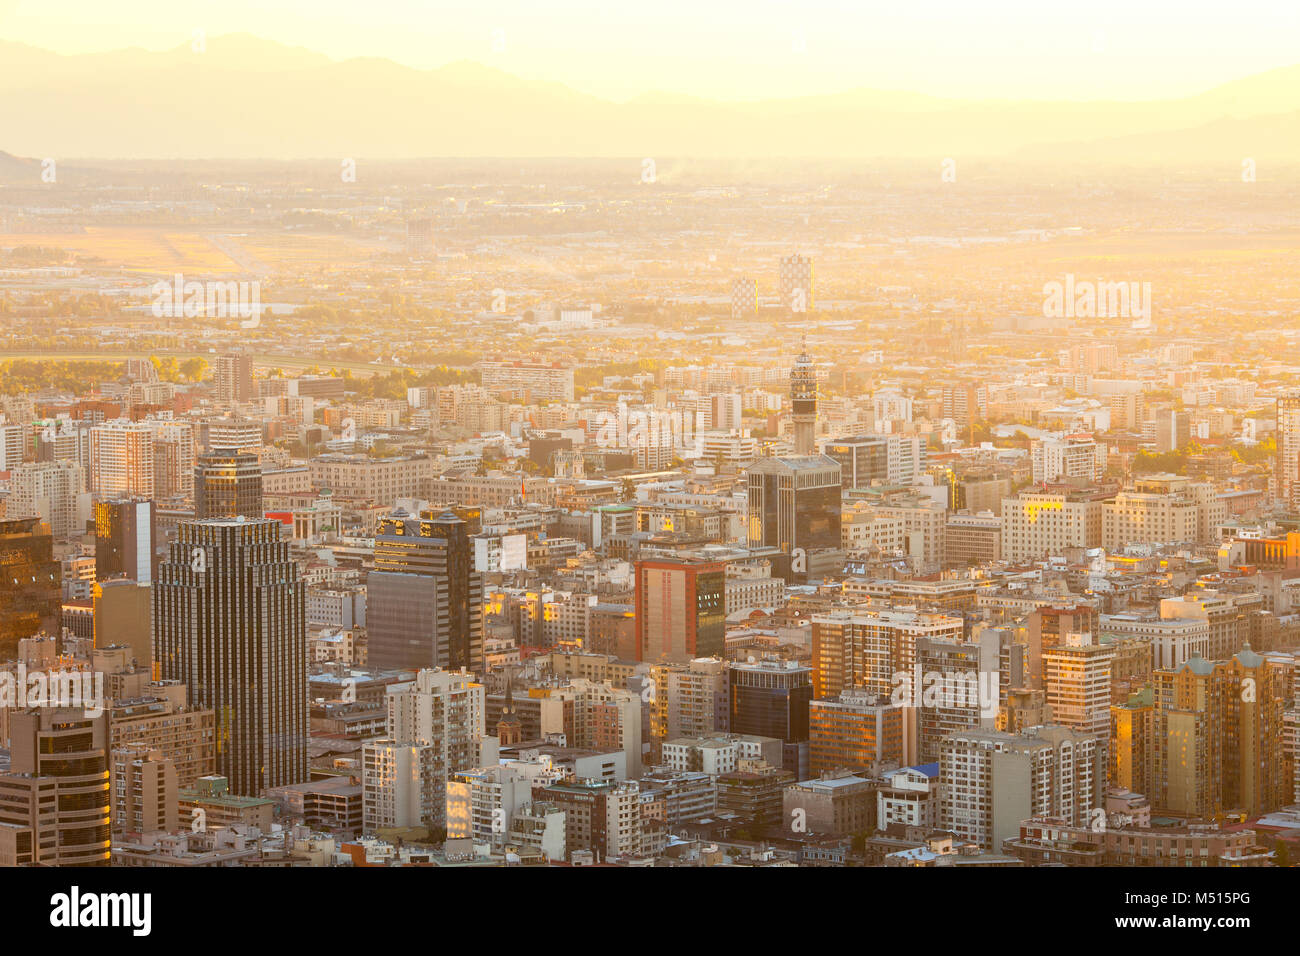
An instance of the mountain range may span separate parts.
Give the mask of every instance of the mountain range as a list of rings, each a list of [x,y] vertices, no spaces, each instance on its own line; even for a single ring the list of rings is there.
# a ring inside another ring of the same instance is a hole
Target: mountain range
[[[375,57],[337,61],[309,50],[239,34],[208,39],[202,53],[187,45],[163,52],[130,49],[68,56],[0,40],[0,148],[16,156],[121,159],[513,157],[640,157],[1019,158],[1027,161],[1104,160],[1127,163],[1232,163],[1251,157],[1261,166],[1300,163],[1300,64],[1254,75],[1181,99],[1135,102],[950,99],[903,92],[860,89],[831,95],[732,103],[657,92],[616,103],[554,83],[535,82],[469,61],[424,71]]]

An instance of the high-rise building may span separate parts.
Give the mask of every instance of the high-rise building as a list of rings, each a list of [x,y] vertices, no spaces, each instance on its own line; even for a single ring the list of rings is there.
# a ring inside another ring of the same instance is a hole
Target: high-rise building
[[[144,422],[152,427],[154,439],[154,461],[155,469],[154,492],[157,498],[192,498],[194,493],[195,438],[193,425],[187,422],[150,419]]]
[[[805,343],[790,372],[791,415],[794,428],[794,441],[796,454],[802,456],[813,455],[817,420],[818,383],[816,369],[807,351]]]
[[[0,424],[0,471],[10,471],[24,461],[24,453],[27,446],[28,428],[19,424]]]
[[[141,584],[152,583],[156,564],[155,547],[158,539],[156,511],[153,502],[148,500],[119,498],[95,502],[94,506],[96,578],[101,581],[117,577],[126,577]]]
[[[43,632],[53,637],[59,635],[62,598],[62,564],[54,557],[52,537],[47,526],[33,518],[0,520],[0,660],[16,659],[19,641]]]
[[[806,553],[816,550],[838,550],[841,546],[841,467],[832,459],[819,454],[805,457],[761,459],[747,470],[748,539],[750,547],[776,548],[789,554],[800,548]]]
[[[1076,826],[1092,825],[1092,810],[1100,806],[1105,786],[1096,776],[1097,739],[1059,726],[1046,724],[1019,735],[983,730],[964,731],[943,738],[940,761],[940,827],[953,833],[956,837],[978,843],[983,849],[1000,852],[1004,840],[1018,836],[1021,821],[1036,816],[1052,817]]]
[[[1282,684],[1282,673],[1247,646],[1228,660],[1212,662],[1196,656],[1174,669],[1153,672],[1154,697],[1151,805],[1159,811],[1209,819],[1229,810],[1241,810],[1252,816],[1271,812],[1291,799],[1292,789],[1284,768],[1284,713],[1288,697]]]
[[[1102,544],[1102,500],[1109,495],[1087,490],[1056,492],[1023,490],[1017,497],[1004,499],[1002,505],[1002,559],[1013,562],[1050,555],[1061,555],[1066,548],[1095,548]]]
[[[426,511],[418,519],[402,511],[381,519],[376,533],[374,568],[367,577],[367,618],[370,665],[380,669],[437,667],[477,669],[482,666],[483,642],[483,576],[475,570],[472,535],[477,530],[455,512]]]
[[[90,495],[85,491],[83,469],[74,461],[47,462],[20,464],[12,469],[10,479],[10,495],[6,512],[9,517],[38,517],[49,525],[55,538],[64,538],[84,533],[90,510]]]
[[[412,741],[403,743],[388,737],[367,739],[362,749],[363,829],[368,833],[383,828],[404,828],[440,825],[445,817],[446,808],[445,787],[446,772],[438,767],[436,749],[431,745]]]
[[[406,244],[408,256],[412,258],[421,258],[430,256],[434,253],[433,222],[431,217],[427,215],[409,217],[406,222]]]
[[[540,730],[543,735],[561,734],[570,746],[599,751],[605,753],[621,751],[626,774],[617,775],[634,777],[640,774],[642,750],[642,699],[639,693],[576,677],[561,687],[547,689],[540,705]]]
[[[102,497],[128,496],[154,498],[155,468],[153,428],[148,424],[120,419],[94,426],[90,431],[90,491]]]
[[[986,386],[966,383],[946,385],[942,387],[942,418],[950,419],[960,428],[968,428],[976,422],[985,420],[988,416],[988,395]]]
[[[1300,511],[1300,392],[1294,392],[1288,395],[1279,397],[1276,404],[1277,430],[1275,472],[1275,492],[1277,500],[1282,501],[1293,511]]]
[[[259,519],[263,517],[262,472],[260,462],[255,455],[222,449],[198,457],[194,472],[195,515],[197,519],[242,517]]]
[[[783,741],[782,767],[796,774],[799,779],[805,779],[809,773],[809,706],[813,696],[811,669],[792,661],[776,660],[762,660],[739,663],[734,662],[729,665],[730,729],[732,733],[776,738]]]
[[[110,764],[112,804],[111,826],[114,833],[144,834],[175,831],[179,825],[177,776],[174,762],[160,751],[145,744],[128,744],[112,751]]]
[[[878,481],[883,483],[889,481],[889,442],[886,436],[861,435],[829,439],[819,442],[821,454],[839,463],[841,471],[841,480],[843,491],[861,488],[868,488]]]
[[[110,779],[108,755],[109,732],[107,714],[92,718],[82,709],[34,707],[11,715],[11,753],[9,771],[0,775],[0,866],[38,865],[53,866],[108,866],[110,862]]]
[[[686,736],[699,737],[727,731],[729,724],[728,669],[725,661],[716,657],[694,659],[686,663],[661,663],[651,667],[649,701],[652,762],[657,763],[660,754],[654,751],[666,740]]]
[[[92,593],[94,637],[96,647],[124,645],[130,648],[133,657],[141,667],[150,668],[153,660],[151,647],[152,585],[125,578],[116,578],[97,582]]]
[[[894,690],[896,674],[911,674],[915,665],[917,641],[927,638],[960,641],[965,630],[962,617],[914,611],[882,609],[868,612],[836,611],[813,616],[811,633],[813,682],[817,698],[833,698],[847,690],[862,688],[878,696],[890,696]]]
[[[904,760],[904,709],[893,705],[888,697],[881,697],[865,690],[845,690],[837,698],[812,700],[809,708],[810,770],[815,775],[838,769],[869,771],[889,763],[897,764]]]
[[[304,782],[307,778],[307,656],[305,590],[278,521],[240,518],[182,521],[154,586],[154,645],[156,665],[162,679],[183,681],[189,688],[193,705],[214,709],[217,719],[217,771],[228,778],[232,793],[254,797],[266,788]]]
[[[1090,434],[1074,434],[1058,438],[1054,437],[1045,438],[1034,441],[1031,447],[1032,477],[1035,482],[1052,482],[1073,478],[1085,479],[1090,482],[1099,478],[1102,468],[1099,447]]]
[[[1213,485],[1171,475],[1161,475],[1138,480],[1132,489],[1121,490],[1114,498],[1103,503],[1103,523],[1102,546],[1109,550],[1119,551],[1130,542],[1157,543],[1194,543],[1211,541],[1226,517],[1226,509],[1217,496]]]
[[[752,319],[757,315],[758,305],[757,281],[750,277],[734,277],[731,284],[731,316],[732,320]]]
[[[216,356],[213,360],[214,397],[217,402],[223,404],[237,404],[251,401],[256,394],[253,383],[253,368],[252,355],[245,353],[230,353]]]
[[[532,802],[532,781],[514,768],[499,765],[456,771],[450,774],[446,787],[446,808],[445,815],[448,839],[471,838],[476,841],[499,846],[506,841],[511,821],[517,812]]]
[[[260,451],[262,440],[262,424],[256,419],[233,416],[209,419],[201,427],[203,446],[206,450],[256,454]]]
[[[534,401],[574,401],[574,369],[570,366],[520,361],[485,361],[480,364],[481,383],[483,390],[492,395],[508,394],[513,395],[525,393]]]
[[[542,791],[543,799],[559,808],[565,814],[566,846],[568,852],[589,851],[597,862],[613,857],[639,855],[642,847],[642,830],[641,795],[638,783],[587,779],[553,783]]]
[[[722,656],[724,650],[724,635],[726,592],[725,563],[689,557],[640,560],[635,565],[636,660],[684,662],[698,657]]]
[[[1001,630],[994,628],[984,628],[966,640],[951,636],[918,638],[915,649],[916,663],[910,680],[905,710],[909,717],[915,713],[919,759],[926,764],[939,759],[942,741],[946,735],[977,727],[991,730],[996,728],[1000,700]]]
[[[193,788],[200,778],[215,774],[217,750],[216,718],[213,709],[187,706],[187,688],[177,683],[152,683],[139,695],[121,700],[114,694],[113,705],[109,708],[111,749],[115,751],[131,745],[138,745],[160,753],[173,762],[178,788]]]
[[[1108,781],[1111,786],[1142,794],[1149,799],[1152,792],[1152,762],[1156,742],[1153,738],[1154,696],[1152,689],[1148,687],[1129,697],[1124,703],[1112,705],[1108,758],[1109,766]]]
[[[795,253],[780,259],[779,266],[779,289],[782,306],[794,313],[804,313],[812,310],[814,303],[814,277],[813,260],[809,257]]]
[[[481,766],[486,717],[484,688],[465,673],[430,668],[420,670],[413,681],[391,684],[386,691],[386,737],[366,742],[363,765],[364,816],[367,832],[382,827],[436,826],[446,822],[447,780],[451,774]]]

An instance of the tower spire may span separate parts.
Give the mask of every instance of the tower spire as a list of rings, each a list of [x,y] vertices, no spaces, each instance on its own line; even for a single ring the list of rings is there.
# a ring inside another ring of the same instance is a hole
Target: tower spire
[[[796,454],[803,456],[812,455],[817,414],[817,391],[816,368],[807,352],[806,331],[801,338],[801,351],[791,371],[790,380],[792,419],[794,426],[795,446]]]

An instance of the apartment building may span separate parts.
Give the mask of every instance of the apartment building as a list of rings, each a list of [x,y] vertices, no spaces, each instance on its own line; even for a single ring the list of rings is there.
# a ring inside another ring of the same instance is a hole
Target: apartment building
[[[837,697],[846,689],[861,688],[878,696],[888,697],[893,691],[895,674],[902,672],[910,674],[916,661],[916,641],[922,638],[962,639],[964,627],[962,618],[940,614],[899,610],[882,610],[870,612],[837,611],[813,616],[811,638],[814,697],[821,699]]]
[[[944,739],[940,759],[941,792],[939,826],[961,839],[978,843],[984,850],[1001,851],[1004,841],[1018,836],[1021,821],[1036,816],[1056,817],[1072,825],[1090,825],[1092,809],[1101,805],[1102,782],[1096,777],[1098,740],[1064,727],[1047,725],[1018,736],[997,731],[964,731]]]
[[[844,690],[836,698],[812,700],[809,706],[809,748],[811,773],[816,774],[838,769],[871,772],[883,765],[900,762],[904,759],[905,737],[905,710],[890,703],[890,699],[862,690]]]

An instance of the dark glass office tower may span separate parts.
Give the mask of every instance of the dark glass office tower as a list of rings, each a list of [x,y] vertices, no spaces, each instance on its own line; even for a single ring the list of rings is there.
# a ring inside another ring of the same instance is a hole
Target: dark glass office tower
[[[374,568],[367,577],[367,625],[370,666],[377,669],[429,667],[480,669],[482,664],[482,575],[474,570],[471,523],[453,512],[425,511],[419,519],[402,511],[382,519],[376,535]]]
[[[254,455],[223,448],[197,458],[194,487],[195,503],[195,515],[196,519],[243,517],[260,519],[264,517],[262,491],[262,474],[259,459]]]
[[[804,780],[809,771],[809,711],[813,693],[811,668],[787,660],[761,660],[730,664],[728,670],[731,709],[729,730],[733,733],[748,734],[777,738],[783,741],[783,766]]]
[[[17,655],[18,641],[42,631],[53,637],[59,637],[62,604],[61,581],[61,564],[53,556],[53,540],[46,525],[35,517],[0,520],[0,660],[13,660]]]
[[[215,710],[217,730],[217,771],[229,778],[231,793],[258,796],[265,788],[305,782],[308,778],[306,742],[308,733],[307,666],[305,590],[277,520],[236,518],[181,522],[154,585],[154,664],[162,679],[188,683],[192,705]]]
[[[847,436],[826,441],[822,446],[822,453],[840,464],[842,489],[846,491],[861,488],[869,488],[874,481],[888,482],[888,440],[877,436]]]
[[[156,512],[152,501],[141,499],[117,499],[97,502],[94,507],[96,574],[97,580],[103,581],[124,576],[142,584],[152,583],[156,564],[154,550],[157,539]]]
[[[748,538],[750,547],[772,547],[790,553],[795,547],[808,551],[841,548],[841,470],[837,461],[822,455],[785,458],[765,458],[755,463],[748,471]]]

